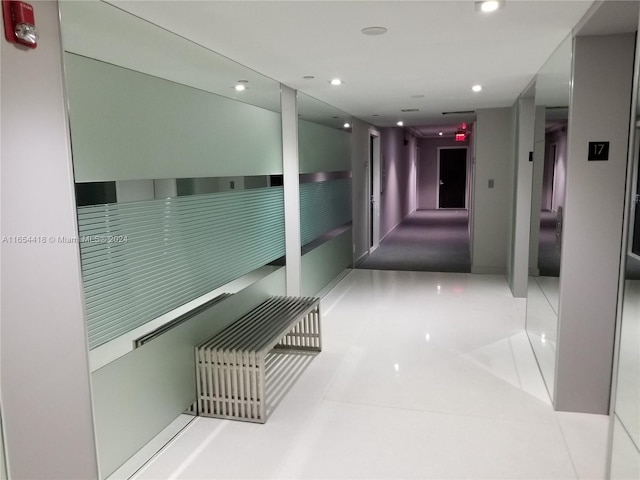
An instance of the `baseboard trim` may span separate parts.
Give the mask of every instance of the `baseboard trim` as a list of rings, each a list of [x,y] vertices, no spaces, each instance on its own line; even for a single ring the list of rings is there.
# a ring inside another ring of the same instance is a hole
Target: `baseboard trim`
[[[341,272],[332,280],[315,296],[321,298],[325,296],[343,280],[348,274],[352,272],[352,268],[346,268]]]

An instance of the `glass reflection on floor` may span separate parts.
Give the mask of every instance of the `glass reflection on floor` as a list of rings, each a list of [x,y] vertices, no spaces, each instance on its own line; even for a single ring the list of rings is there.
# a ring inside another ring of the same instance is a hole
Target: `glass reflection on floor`
[[[528,283],[527,314],[527,331],[539,365],[545,379],[545,383],[549,392],[550,397],[553,398],[555,377],[555,365],[557,338],[557,318],[559,283],[559,277],[530,277]]]

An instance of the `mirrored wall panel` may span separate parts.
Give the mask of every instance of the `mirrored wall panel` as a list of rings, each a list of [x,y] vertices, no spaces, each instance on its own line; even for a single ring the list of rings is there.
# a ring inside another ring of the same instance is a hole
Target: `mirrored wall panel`
[[[568,36],[536,75],[535,98],[535,121],[529,265],[526,324],[527,332],[550,395],[553,400],[554,390],[558,321],[559,286],[562,228],[567,157],[567,138],[569,105],[571,90],[571,69],[572,37]]]
[[[351,146],[351,117],[337,109],[298,91],[297,99],[299,120],[298,128],[300,183],[300,220],[302,253],[301,274],[301,290],[303,295],[316,295],[333,279],[352,263],[352,251]]]
[[[280,84],[165,29],[126,12],[127,5],[88,0],[60,2],[61,23],[77,201],[78,237],[81,257],[100,470],[103,477],[111,475],[152,438],[180,416],[195,401],[194,346],[269,295],[284,295],[284,210]],[[215,314],[197,309],[214,301]],[[158,331],[151,341],[136,341]],[[199,313],[177,323],[196,309]]]
[[[626,231],[627,235],[627,250],[623,264],[624,284],[619,336],[617,379],[613,405],[610,474],[612,480],[628,480],[640,478],[640,180],[640,92],[636,91],[636,101],[635,118],[631,119],[635,126],[635,133],[629,148],[631,159],[629,186],[631,191],[627,193]],[[637,44],[636,49],[636,78],[640,72]]]

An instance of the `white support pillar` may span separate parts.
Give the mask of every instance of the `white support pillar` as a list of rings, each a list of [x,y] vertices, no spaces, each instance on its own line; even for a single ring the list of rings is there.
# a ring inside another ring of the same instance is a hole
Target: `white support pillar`
[[[0,231],[2,238],[0,253],[1,267],[1,392],[9,477],[15,479],[96,479],[98,471],[92,409],[88,351],[80,266],[77,226],[73,175],[63,81],[58,5],[56,1],[33,1],[33,6],[40,35],[37,49],[19,48],[1,38],[1,162]]]
[[[511,279],[511,289],[514,296],[520,298],[526,298],[527,294],[530,224],[533,162],[529,161],[530,152],[533,152],[534,136],[534,120],[535,112],[534,97],[530,96],[519,99],[518,118],[517,144],[514,185],[515,189],[515,211],[513,229],[513,235]]]
[[[301,291],[301,247],[300,224],[299,179],[298,134],[298,121],[296,91],[282,84],[281,91],[282,133],[283,153],[283,170],[285,225],[286,264],[286,290],[288,296],[299,296]]]
[[[579,36],[574,39],[573,70],[573,83],[568,132],[568,158],[562,244],[557,355],[554,405],[557,410],[603,414],[609,414],[609,408],[623,220],[626,171],[635,42],[635,34]],[[589,161],[590,142],[609,142],[607,160]]]

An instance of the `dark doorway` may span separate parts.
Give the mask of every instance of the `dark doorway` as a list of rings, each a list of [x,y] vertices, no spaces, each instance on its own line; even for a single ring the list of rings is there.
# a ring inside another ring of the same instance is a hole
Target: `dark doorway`
[[[466,208],[466,184],[467,162],[467,149],[466,148],[443,148],[439,149],[439,173],[438,208],[449,208],[462,209]]]
[[[543,178],[541,211],[557,211],[556,198],[556,173],[558,157],[558,147],[557,143],[546,143],[543,173]]]

